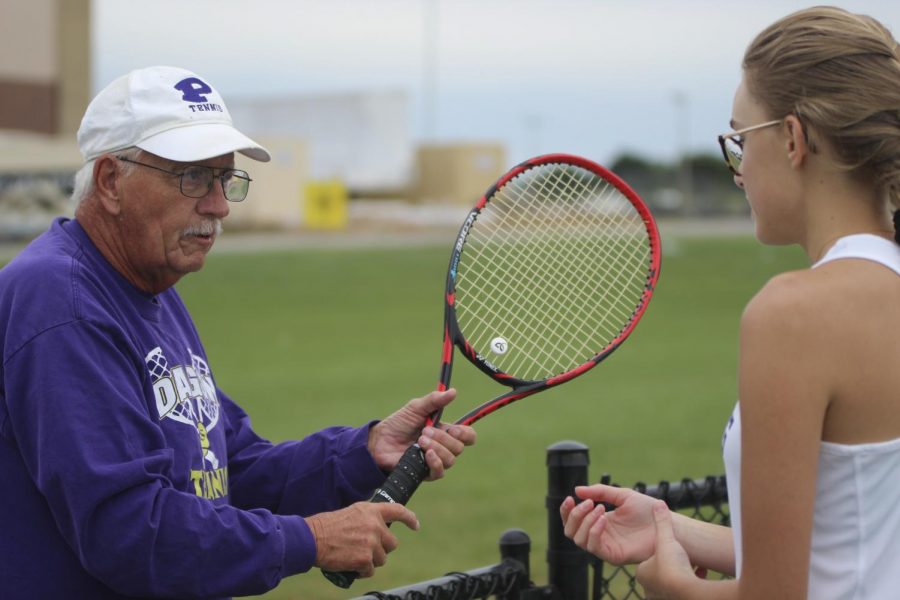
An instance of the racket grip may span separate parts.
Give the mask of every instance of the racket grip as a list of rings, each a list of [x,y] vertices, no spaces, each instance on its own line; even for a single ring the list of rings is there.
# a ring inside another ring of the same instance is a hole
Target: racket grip
[[[412,444],[401,457],[398,463],[381,487],[377,488],[370,499],[370,502],[386,502],[397,503],[405,505],[424,479],[429,473],[429,469],[425,461],[423,452],[417,444]],[[332,571],[322,568],[322,573],[332,584],[345,589],[349,588],[360,575],[355,571]]]

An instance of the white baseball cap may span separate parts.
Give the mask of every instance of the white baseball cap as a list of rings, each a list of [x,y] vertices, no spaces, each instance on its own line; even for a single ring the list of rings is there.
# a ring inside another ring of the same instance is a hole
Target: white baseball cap
[[[181,162],[200,161],[237,151],[255,160],[265,162],[271,160],[268,151],[235,128],[221,95],[202,78],[187,70],[165,66],[156,66],[133,71],[115,80],[100,92],[88,106],[77,134],[79,148],[86,162],[104,154],[135,146],[166,159]]]

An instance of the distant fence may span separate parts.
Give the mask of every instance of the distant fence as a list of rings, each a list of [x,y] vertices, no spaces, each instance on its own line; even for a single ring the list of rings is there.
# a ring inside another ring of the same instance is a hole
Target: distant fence
[[[607,564],[579,548],[565,536],[558,510],[564,498],[572,494],[575,486],[588,484],[589,449],[581,443],[566,441],[551,445],[547,450],[548,490],[546,499],[548,544],[546,560],[548,564],[548,584],[539,586],[530,579],[530,538],[524,531],[513,529],[503,533],[499,541],[500,562],[471,570],[451,573],[438,578],[382,592],[369,592],[357,600],[469,600],[495,598],[499,600],[637,600],[643,598],[632,567],[620,567]],[[709,476],[703,479],[683,479],[676,483],[664,481],[653,487],[638,482],[633,488],[648,495],[665,501],[671,509],[705,521],[729,525],[725,476]],[[611,485],[611,477],[604,475],[600,482]]]

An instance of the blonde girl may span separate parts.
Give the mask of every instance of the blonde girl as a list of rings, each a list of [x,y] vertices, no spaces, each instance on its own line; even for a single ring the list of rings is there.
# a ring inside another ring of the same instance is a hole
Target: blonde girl
[[[900,64],[897,41],[877,20],[833,7],[814,7],[787,16],[762,31],[748,47],[743,62],[743,78],[735,94],[730,132],[719,137],[727,162],[752,209],[757,239],[768,245],[799,244],[809,257],[810,269],[782,274],[769,281],[748,304],[740,322],[739,401],[726,428],[724,454],[732,519],[731,529],[670,513],[663,504],[635,492],[600,485],[580,488],[560,506],[566,534],[582,547],[613,563],[640,563],[637,574],[649,598],[856,599],[900,598],[900,244],[891,216],[900,204]],[[695,565],[734,575],[731,581],[711,581],[694,576]],[[602,501],[618,507],[606,513]]]

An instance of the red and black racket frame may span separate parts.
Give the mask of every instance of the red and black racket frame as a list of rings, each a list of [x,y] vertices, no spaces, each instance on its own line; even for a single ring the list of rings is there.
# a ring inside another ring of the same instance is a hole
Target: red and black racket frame
[[[570,154],[549,154],[530,159],[517,165],[491,186],[468,214],[458,233],[451,255],[446,282],[443,345],[438,391],[448,390],[452,372],[454,347],[458,348],[469,361],[495,381],[512,389],[508,392],[475,408],[458,419],[455,424],[470,425],[503,407],[513,402],[571,380],[590,370],[611,354],[628,338],[643,314],[655,289],[661,267],[661,248],[658,228],[649,210],[640,197],[617,175],[593,161]],[[484,208],[491,200],[495,193],[511,180],[532,168],[553,163],[574,165],[595,173],[611,184],[631,202],[641,217],[647,230],[651,252],[647,281],[641,297],[628,323],[614,340],[584,363],[568,371],[543,380],[532,381],[515,378],[501,371],[467,342],[458,325],[455,304],[455,293],[457,270],[470,229]],[[403,455],[384,483],[374,493],[370,501],[406,504],[429,472],[422,449],[414,443]],[[336,585],[347,589],[358,576],[355,572],[332,572],[322,571]],[[441,411],[427,417],[426,426],[432,426],[440,422]]]
[[[509,392],[479,406],[459,418],[455,424],[470,425],[510,403],[568,381],[586,372],[601,362],[619,347],[631,333],[643,314],[653,293],[660,273],[661,257],[660,237],[654,218],[640,197],[620,177],[598,164],[581,157],[567,154],[550,154],[533,158],[519,164],[493,185],[469,213],[458,235],[451,255],[446,282],[444,332],[442,360],[438,389],[442,391],[448,388],[452,370],[454,347],[458,348],[469,361],[498,383],[513,388]],[[586,362],[568,371],[544,380],[532,381],[518,379],[501,371],[467,342],[461,332],[456,318],[455,301],[455,286],[457,270],[469,231],[480,213],[498,190],[520,174],[538,166],[555,163],[563,163],[583,168],[598,175],[608,182],[629,199],[641,217],[647,230],[651,250],[647,281],[641,298],[629,322],[612,342]],[[427,424],[432,425],[440,419],[440,413],[431,417]]]

